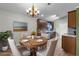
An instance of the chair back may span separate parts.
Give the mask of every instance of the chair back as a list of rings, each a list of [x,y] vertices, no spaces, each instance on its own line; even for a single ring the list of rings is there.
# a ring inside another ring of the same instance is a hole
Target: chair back
[[[49,35],[45,33],[41,33],[41,36],[46,38],[49,39]]]
[[[49,39],[46,52],[46,56],[53,56],[54,54],[57,42],[58,41],[57,38],[54,38],[50,40]]]
[[[21,56],[21,55],[18,49],[15,44],[14,39],[11,39],[9,36],[8,41],[9,45],[13,56]]]

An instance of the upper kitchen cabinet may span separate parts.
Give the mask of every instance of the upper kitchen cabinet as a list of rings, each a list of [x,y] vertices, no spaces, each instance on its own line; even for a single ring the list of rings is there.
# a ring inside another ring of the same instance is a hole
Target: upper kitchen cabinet
[[[68,12],[68,27],[72,28],[76,28],[76,10]]]

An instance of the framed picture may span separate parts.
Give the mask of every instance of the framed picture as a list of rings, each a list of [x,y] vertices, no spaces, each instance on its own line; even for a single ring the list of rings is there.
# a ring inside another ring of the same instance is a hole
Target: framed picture
[[[27,31],[27,23],[23,22],[14,21],[13,24],[13,31]]]

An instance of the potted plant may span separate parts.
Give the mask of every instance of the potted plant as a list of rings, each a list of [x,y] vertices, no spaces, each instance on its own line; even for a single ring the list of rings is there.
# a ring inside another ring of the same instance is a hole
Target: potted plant
[[[0,32],[0,42],[2,49],[2,51],[4,51],[8,49],[8,40],[7,40],[10,35],[10,32],[8,31],[4,32]]]

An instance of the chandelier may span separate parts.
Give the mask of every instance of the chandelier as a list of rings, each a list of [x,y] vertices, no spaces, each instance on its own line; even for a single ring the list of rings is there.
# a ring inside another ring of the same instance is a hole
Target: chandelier
[[[39,15],[39,10],[35,7],[34,3],[31,8],[29,8],[26,10],[27,14],[28,14],[33,17]]]

